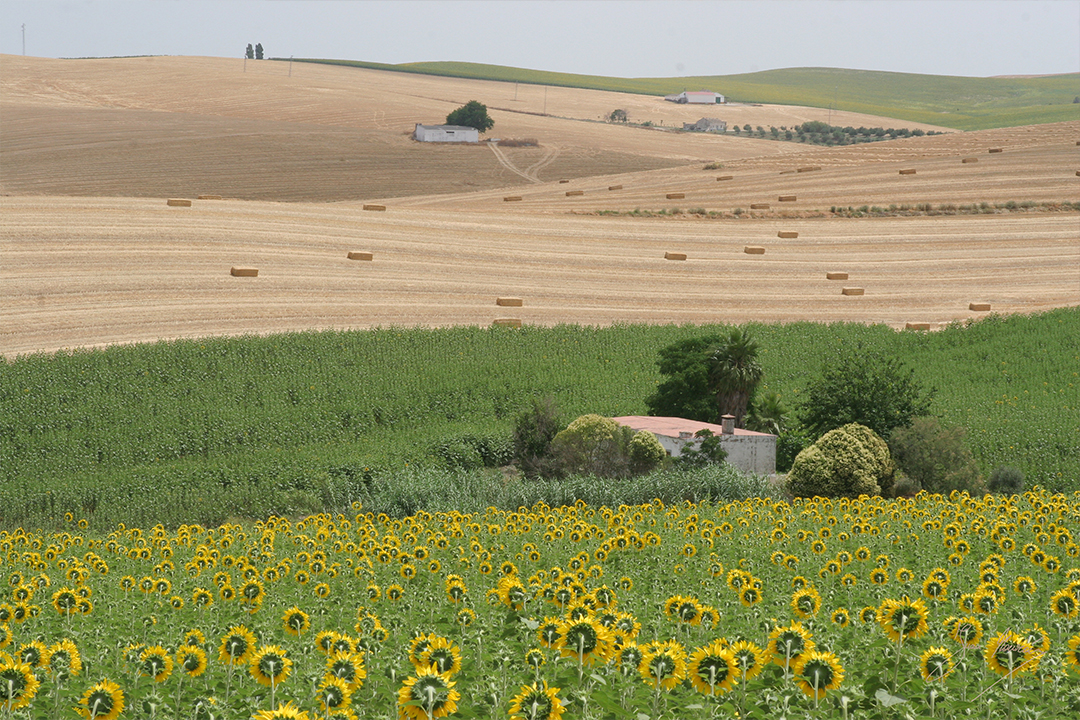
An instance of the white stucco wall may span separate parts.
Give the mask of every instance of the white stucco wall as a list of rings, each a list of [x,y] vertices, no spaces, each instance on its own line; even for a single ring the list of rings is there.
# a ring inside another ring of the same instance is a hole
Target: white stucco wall
[[[428,126],[417,124],[414,133],[416,140],[423,142],[479,142],[479,132],[474,128],[459,126]]]

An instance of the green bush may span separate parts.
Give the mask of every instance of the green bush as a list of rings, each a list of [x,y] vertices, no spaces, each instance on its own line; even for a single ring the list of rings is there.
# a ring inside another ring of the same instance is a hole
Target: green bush
[[[1003,466],[995,469],[991,474],[987,483],[987,488],[989,492],[999,494],[1017,494],[1023,489],[1024,481],[1024,475],[1019,469],[1008,466]]]
[[[889,448],[897,464],[906,476],[918,482],[925,491],[946,494],[953,490],[966,491],[973,495],[981,494],[983,487],[976,463],[965,442],[966,432],[961,428],[946,428],[934,417],[922,417],[914,419],[909,428],[896,428],[889,440]]]
[[[610,478],[630,477],[650,471],[660,463],[666,455],[655,436],[645,431],[636,432],[612,419],[593,414],[578,417],[553,439],[550,445],[551,453],[560,475],[584,474]]]
[[[563,427],[555,400],[550,395],[543,398],[534,398],[528,409],[519,415],[516,421],[513,437],[513,462],[526,476],[534,477],[552,474],[550,451],[550,443]]]
[[[886,446],[883,458],[881,448],[885,443],[867,428],[850,424],[827,433],[797,456],[788,475],[788,489],[795,497],[855,497],[861,495],[880,495],[882,481],[891,485],[894,468]]]
[[[695,437],[700,439],[698,443],[685,445],[675,464],[685,468],[698,468],[710,465],[720,465],[724,463],[728,454],[722,446],[721,438],[708,429],[703,429],[695,432]]]

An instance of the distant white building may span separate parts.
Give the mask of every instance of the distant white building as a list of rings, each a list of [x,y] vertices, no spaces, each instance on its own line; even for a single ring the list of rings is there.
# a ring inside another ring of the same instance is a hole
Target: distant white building
[[[479,134],[477,129],[465,126],[445,125],[438,125],[428,126],[417,123],[415,127],[414,136],[417,141],[426,142],[459,142],[474,143],[479,142]]]
[[[668,101],[683,104],[720,104],[726,102],[726,98],[721,94],[709,91],[685,91],[676,95],[669,95],[664,98]]]
[[[687,131],[706,132],[716,132],[721,133],[726,132],[726,121],[714,118],[702,118],[695,123],[683,123],[683,129]]]
[[[700,439],[694,437],[698,431],[707,430],[720,437],[721,446],[727,453],[726,462],[744,472],[767,476],[775,473],[777,436],[771,434],[756,432],[734,427],[734,417],[729,415],[723,417],[724,425],[719,425],[681,418],[645,416],[626,416],[612,418],[617,422],[636,431],[647,430],[653,434],[672,458],[680,456],[685,445],[699,445]]]

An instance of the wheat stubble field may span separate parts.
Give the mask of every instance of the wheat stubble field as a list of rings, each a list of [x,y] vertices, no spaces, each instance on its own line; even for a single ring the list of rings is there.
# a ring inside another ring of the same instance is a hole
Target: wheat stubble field
[[[994,312],[1017,313],[1080,304],[1080,217],[1076,212],[1048,211],[871,218],[834,217],[830,207],[901,204],[1056,203],[1080,201],[1080,122],[944,135],[836,149],[613,126],[594,120],[620,105],[670,124],[698,119],[705,111],[648,98],[565,88],[548,89],[543,115],[544,88],[323,66],[270,63],[207,58],[145,58],[67,61],[2,56],[0,63],[0,352],[4,355],[180,337],[395,325],[489,324],[497,318],[515,317],[528,324],[649,322],[840,321],[937,324],[986,314],[968,309],[971,302],[990,303]],[[497,137],[536,137],[539,148],[430,147],[407,138],[414,122],[435,123],[470,98],[493,108]],[[754,124],[788,124],[822,118],[823,109],[767,107],[729,109],[757,113]],[[918,127],[915,123],[834,113],[834,123]],[[726,214],[746,209],[741,219],[686,214],[642,217],[631,212],[677,209]],[[229,275],[236,266],[259,268],[255,279]],[[523,307],[497,307],[496,297],[522,297]],[[192,198],[192,207],[167,207],[169,197]],[[371,251],[372,261],[348,260],[353,250]],[[842,296],[842,287],[862,287],[862,296]],[[686,261],[664,260],[665,252],[686,253]],[[847,281],[825,279],[836,270],[849,273]],[[722,162],[722,169],[702,170],[704,162]]]

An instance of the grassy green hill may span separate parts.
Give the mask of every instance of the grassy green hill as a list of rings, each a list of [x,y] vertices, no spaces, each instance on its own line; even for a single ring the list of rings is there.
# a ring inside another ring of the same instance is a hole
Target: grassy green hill
[[[826,107],[945,126],[962,130],[974,130],[1080,119],[1080,104],[1072,101],[1080,95],[1080,73],[1034,78],[977,78],[825,68],[796,68],[732,75],[666,78],[620,78],[560,73],[472,63],[450,62],[409,63],[396,65],[340,60],[302,59],[306,61],[410,73],[570,87],[653,95],[673,94],[688,89],[706,89],[723,93],[732,101]]]

